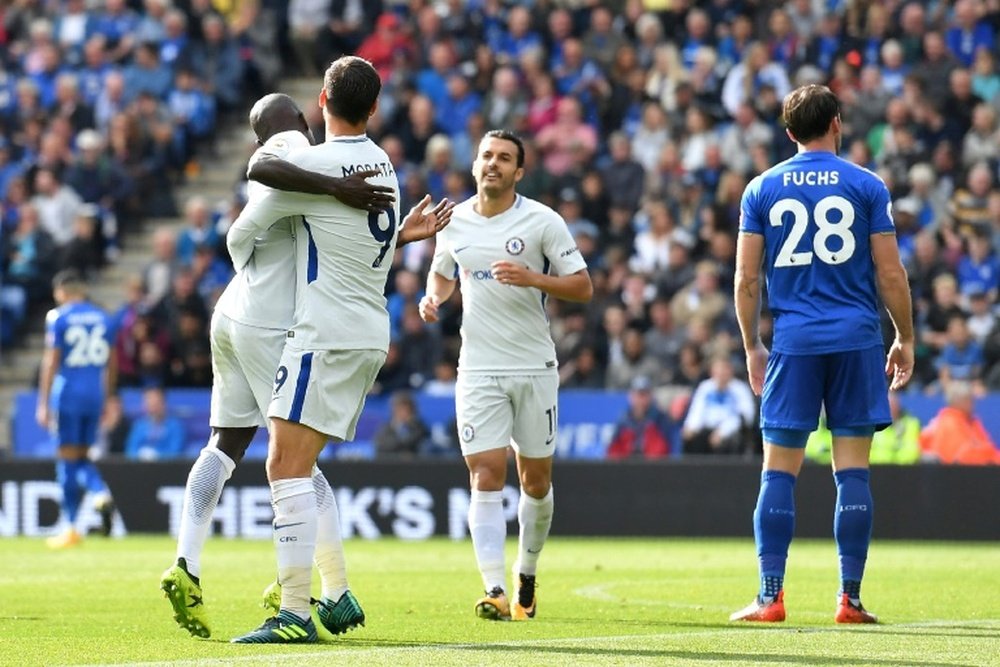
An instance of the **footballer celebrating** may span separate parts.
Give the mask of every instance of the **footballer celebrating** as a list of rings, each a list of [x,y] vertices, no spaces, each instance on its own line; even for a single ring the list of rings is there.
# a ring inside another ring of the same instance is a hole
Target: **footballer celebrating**
[[[452,224],[439,235],[425,294],[418,307],[425,322],[437,321],[439,306],[448,299],[459,281],[464,309],[456,395],[456,417],[462,452],[470,474],[471,493],[469,527],[486,594],[474,605],[477,616],[492,620],[525,620],[536,613],[535,582],[537,563],[551,525],[554,504],[551,480],[558,421],[558,379],[556,354],[545,309],[548,296],[579,302],[589,301],[594,291],[585,263],[563,219],[550,208],[516,193],[515,186],[523,176],[524,148],[520,139],[508,131],[492,130],[480,141],[472,170],[478,187],[475,196],[455,207]],[[516,595],[511,606],[506,593],[504,551],[506,524],[502,503],[509,445],[515,452],[521,492],[518,508],[519,554],[514,567]]]

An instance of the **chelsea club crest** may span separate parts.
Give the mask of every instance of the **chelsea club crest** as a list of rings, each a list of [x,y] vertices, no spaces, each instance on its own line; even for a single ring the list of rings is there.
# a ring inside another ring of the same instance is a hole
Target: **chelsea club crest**
[[[508,253],[512,255],[519,255],[524,251],[525,247],[524,241],[518,237],[511,237],[506,243],[505,248]]]
[[[460,432],[461,438],[464,442],[470,442],[474,439],[475,435],[475,431],[474,427],[470,424],[466,423],[462,427]]]

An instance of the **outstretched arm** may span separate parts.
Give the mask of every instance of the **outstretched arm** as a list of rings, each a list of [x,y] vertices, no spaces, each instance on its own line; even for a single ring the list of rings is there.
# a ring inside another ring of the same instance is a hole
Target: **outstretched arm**
[[[366,179],[380,175],[380,171],[376,169],[355,172],[349,176],[339,178],[306,170],[290,162],[272,155],[263,154],[249,166],[247,175],[249,179],[278,190],[330,196],[353,208],[370,211],[383,210],[392,206],[395,200],[392,187],[368,183]]]

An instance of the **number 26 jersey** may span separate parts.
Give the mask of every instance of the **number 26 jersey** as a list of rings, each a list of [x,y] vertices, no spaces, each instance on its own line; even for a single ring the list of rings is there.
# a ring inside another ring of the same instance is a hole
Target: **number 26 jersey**
[[[789,354],[818,354],[871,348],[882,344],[874,263],[871,254],[870,235],[880,233],[894,233],[890,195],[883,181],[875,174],[827,151],[805,151],[779,164],[752,180],[745,190],[741,204],[740,232],[763,235],[765,244],[764,264],[769,305],[774,317],[774,351]]]

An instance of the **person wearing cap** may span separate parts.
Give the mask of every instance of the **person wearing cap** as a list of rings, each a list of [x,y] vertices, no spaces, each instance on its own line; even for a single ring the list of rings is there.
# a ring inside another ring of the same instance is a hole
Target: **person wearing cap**
[[[616,424],[614,433],[606,453],[608,459],[622,459],[636,457],[651,459],[665,458],[671,454],[674,423],[658,406],[652,392],[653,386],[649,378],[645,376],[636,376],[630,384],[628,394],[628,407]]]

